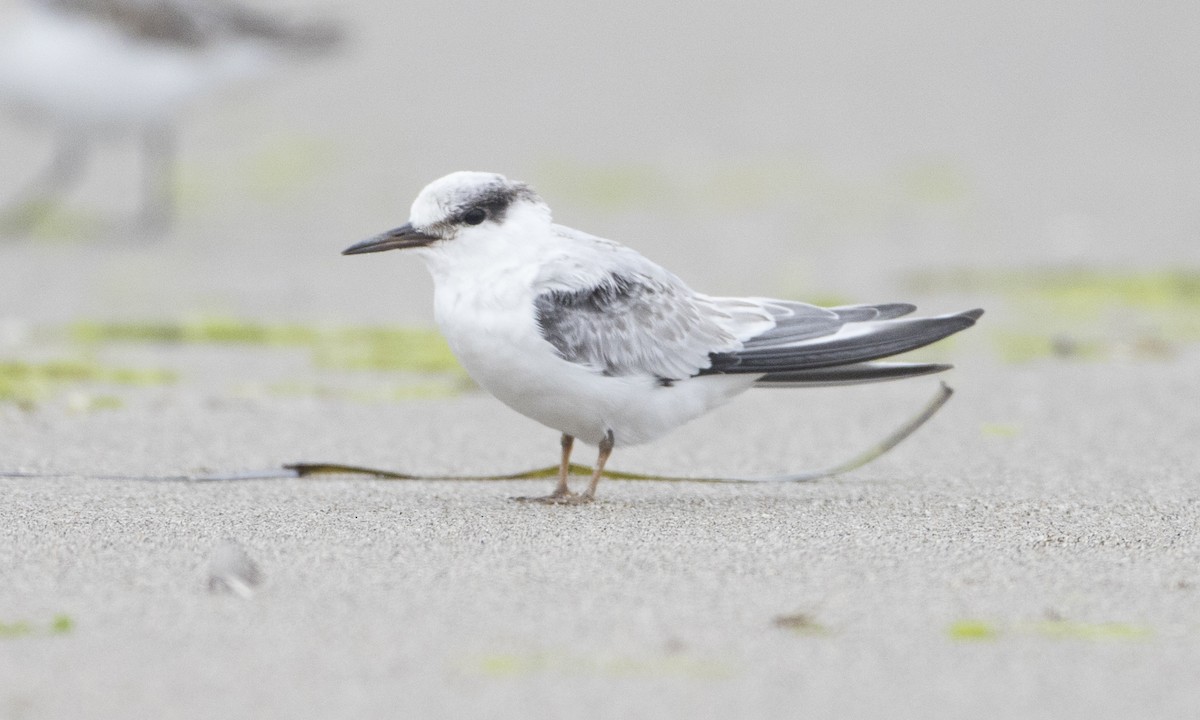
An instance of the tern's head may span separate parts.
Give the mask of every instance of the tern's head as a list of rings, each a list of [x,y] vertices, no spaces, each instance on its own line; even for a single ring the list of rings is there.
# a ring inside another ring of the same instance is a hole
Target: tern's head
[[[527,222],[549,223],[549,210],[533,190],[524,184],[510,180],[500,174],[462,171],[450,174],[432,182],[422,190],[412,205],[409,220],[406,224],[347,248],[342,254],[357,254],[407,248],[435,249],[507,236],[506,230],[512,230]]]

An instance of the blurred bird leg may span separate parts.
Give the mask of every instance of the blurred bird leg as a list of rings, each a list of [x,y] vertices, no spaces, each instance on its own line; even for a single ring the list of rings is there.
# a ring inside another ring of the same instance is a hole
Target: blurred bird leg
[[[52,211],[56,203],[80,177],[87,158],[89,139],[83,133],[63,131],[60,135],[60,139],[48,166],[15,195],[15,199],[0,211],[0,233],[11,236],[19,236],[27,234]]]
[[[147,130],[143,139],[144,166],[142,207],[136,221],[135,230],[148,235],[160,235],[168,230],[172,223],[175,213],[174,178],[176,150],[175,134],[172,128],[164,125]]]
[[[340,25],[330,21],[292,21],[283,15],[258,11],[231,0],[28,0],[16,21],[0,18],[0,104],[43,126],[78,129],[114,137],[133,137],[144,155],[145,176],[142,180],[134,217],[112,224],[117,234],[163,235],[174,219],[172,168],[175,158],[174,125],[202,96],[214,94],[222,88],[262,77],[273,68],[286,66],[290,60],[324,55],[338,47],[343,35]],[[44,217],[68,180],[74,180],[82,163],[82,144],[63,147],[51,170],[27,191],[1,220],[14,233],[26,232]]]

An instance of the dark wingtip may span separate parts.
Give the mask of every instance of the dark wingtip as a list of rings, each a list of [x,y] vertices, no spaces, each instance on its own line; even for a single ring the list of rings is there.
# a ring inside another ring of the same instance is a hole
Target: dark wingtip
[[[952,369],[954,365],[943,363],[864,363],[860,364],[796,371],[785,371],[766,374],[754,384],[758,387],[787,386],[833,384],[844,384],[905,379],[943,372]]]
[[[969,319],[973,323],[979,319],[984,314],[984,310],[981,308],[971,310],[960,313],[959,316]]]

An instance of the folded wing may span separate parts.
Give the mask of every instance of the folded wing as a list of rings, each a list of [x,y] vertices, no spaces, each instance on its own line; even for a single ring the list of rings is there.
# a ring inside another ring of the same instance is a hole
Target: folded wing
[[[597,283],[581,287],[566,287],[544,290],[533,299],[536,319],[543,338],[553,346],[560,357],[604,375],[615,376],[640,375],[654,377],[665,382],[691,377],[709,365],[709,357],[713,350],[735,349],[740,344],[727,326],[729,318],[704,297],[697,296],[679,283],[634,272],[609,274]],[[759,314],[758,322],[769,328],[769,320]]]
[[[573,252],[548,261],[535,281],[534,312],[540,333],[561,358],[603,375],[653,377],[667,384],[691,377],[719,374],[755,374],[759,385],[774,386],[853,383],[907,377],[948,369],[948,365],[932,364],[875,363],[871,361],[916,349],[972,326],[982,314],[982,309],[928,318],[907,318],[916,308],[912,304],[896,303],[823,307],[779,299],[711,297],[693,292],[680,279],[625,247],[560,225],[554,228],[570,244]]]
[[[711,365],[698,374],[752,374],[777,375],[779,382],[800,382],[803,377],[811,377],[816,382],[851,382],[878,379],[937,371],[948,366],[908,366],[907,371],[893,364],[886,367],[867,367],[866,362],[917,349],[972,326],[984,311],[978,309],[954,314],[927,318],[900,318],[912,310],[912,305],[890,305],[831,308],[841,322],[834,331],[814,336],[806,331],[791,332],[786,319],[770,330],[744,340],[740,349],[711,353]],[[843,367],[840,372],[815,373],[815,371]],[[875,311],[874,317],[867,317],[871,310]],[[770,382],[771,378],[765,377],[760,380]]]

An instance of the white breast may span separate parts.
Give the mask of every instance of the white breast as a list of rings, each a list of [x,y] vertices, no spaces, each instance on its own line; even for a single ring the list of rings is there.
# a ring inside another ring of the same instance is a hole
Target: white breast
[[[709,376],[687,379],[665,387],[652,377],[638,376],[608,377],[561,359],[551,344],[542,338],[535,320],[531,279],[521,267],[506,267],[464,283],[445,278],[437,282],[435,293],[435,317],[453,352],[468,373],[481,387],[515,410],[547,426],[595,445],[611,430],[619,447],[648,442],[721,404],[752,385],[757,376]]]

